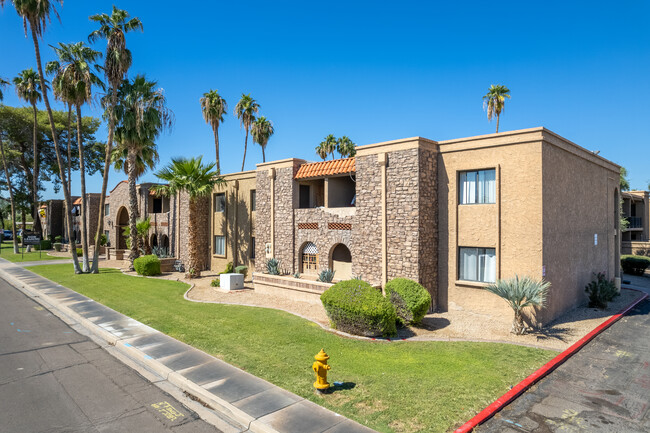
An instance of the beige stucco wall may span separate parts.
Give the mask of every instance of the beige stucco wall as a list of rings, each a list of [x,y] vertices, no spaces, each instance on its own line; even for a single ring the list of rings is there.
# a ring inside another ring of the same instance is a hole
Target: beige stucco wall
[[[256,211],[252,210],[251,203],[252,191],[256,191],[256,171],[250,171],[224,176],[226,183],[215,187],[211,206],[212,222],[210,242],[211,260],[211,270],[216,271],[223,271],[229,261],[235,266],[248,266],[247,278],[250,279],[255,269],[255,261],[252,257],[251,241],[255,234],[255,223]],[[226,237],[225,243],[226,247],[225,255],[215,255],[213,238],[217,235],[221,235]],[[214,198],[216,193],[225,193],[226,199],[226,212],[215,212]]]

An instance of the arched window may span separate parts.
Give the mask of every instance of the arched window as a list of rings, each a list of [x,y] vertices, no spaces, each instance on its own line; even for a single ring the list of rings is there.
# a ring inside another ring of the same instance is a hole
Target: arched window
[[[318,268],[318,250],[315,244],[311,242],[307,242],[303,248],[302,253],[301,262],[302,260],[302,273],[316,273]]]

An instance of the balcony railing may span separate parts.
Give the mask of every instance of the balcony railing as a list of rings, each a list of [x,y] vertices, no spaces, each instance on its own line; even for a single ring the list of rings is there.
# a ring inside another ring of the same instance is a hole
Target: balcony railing
[[[626,217],[626,218],[629,223],[628,228],[632,229],[639,228],[643,228],[643,222],[641,217]]]

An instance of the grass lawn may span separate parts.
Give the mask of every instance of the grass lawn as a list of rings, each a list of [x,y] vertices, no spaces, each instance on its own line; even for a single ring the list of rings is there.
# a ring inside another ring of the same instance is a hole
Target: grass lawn
[[[186,284],[173,281],[131,277],[113,269],[102,269],[100,274],[73,275],[71,266],[58,264],[34,267],[30,270],[87,296],[122,313],[299,395],[382,432],[445,432],[457,427],[558,353],[549,351],[504,344],[457,342],[375,342],[343,338],[323,330],[318,325],[285,312],[269,309],[228,305],[195,303],[184,300],[183,293],[189,288]],[[315,355],[322,347],[330,356],[329,382],[339,381],[347,384],[344,389],[325,396],[316,396],[312,388],[314,377],[311,367]]]
[[[33,251],[29,253],[20,254],[13,254],[13,245],[12,241],[2,241],[2,247],[0,250],[0,258],[14,262],[24,262],[44,260],[58,260],[67,259],[64,257],[58,257],[48,256],[46,250],[40,252],[40,258],[39,255],[39,251]],[[25,251],[26,247],[20,247],[19,245],[20,251]]]

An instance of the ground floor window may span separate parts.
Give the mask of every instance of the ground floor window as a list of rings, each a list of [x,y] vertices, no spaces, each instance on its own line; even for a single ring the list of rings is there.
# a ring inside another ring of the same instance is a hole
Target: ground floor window
[[[225,255],[225,236],[216,235],[215,237],[214,235],[214,254],[217,255]]]
[[[251,252],[250,257],[251,259],[255,259],[255,237],[253,237],[255,236],[251,237]]]
[[[459,247],[459,280],[483,282],[496,282],[496,256],[494,248]]]
[[[104,233],[106,237],[106,246],[110,247],[111,246],[110,239],[110,231],[106,229]]]
[[[313,273],[317,272],[318,264],[318,250],[315,244],[311,242],[308,242],[303,249],[302,254],[302,273]]]

